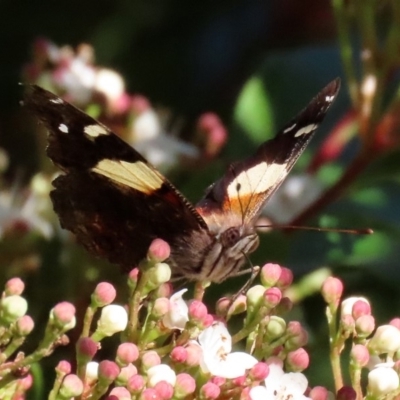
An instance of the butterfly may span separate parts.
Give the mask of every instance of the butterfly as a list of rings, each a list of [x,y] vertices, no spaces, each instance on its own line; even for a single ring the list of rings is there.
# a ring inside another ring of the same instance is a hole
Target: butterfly
[[[47,155],[63,172],[53,182],[54,189],[50,195],[62,227],[73,232],[79,242],[95,255],[104,258],[128,271],[137,265],[145,257],[149,246],[153,239],[162,238],[171,245],[171,253],[168,262],[174,275],[188,280],[220,282],[231,276],[237,275],[246,261],[246,257],[258,247],[259,239],[255,225],[265,203],[281,184],[311,139],[339,91],[340,80],[336,79],[323,88],[299,114],[281,129],[274,138],[265,142],[247,159],[231,164],[223,176],[207,188],[202,199],[194,206],[155,168],[142,156],[107,127],[52,93],[34,85],[28,85],[23,104],[44,124],[48,132]]]

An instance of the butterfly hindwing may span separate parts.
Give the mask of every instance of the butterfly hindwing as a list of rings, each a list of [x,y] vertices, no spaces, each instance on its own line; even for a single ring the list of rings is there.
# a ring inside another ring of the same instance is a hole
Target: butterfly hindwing
[[[42,122],[49,131],[47,153],[54,163],[65,172],[53,181],[54,189],[51,193],[51,197],[62,226],[76,234],[78,240],[91,252],[127,269],[131,268],[144,258],[149,245],[154,238],[158,237],[173,243],[176,236],[189,235],[195,230],[207,237],[208,232],[206,224],[192,206],[174,186],[136,151],[106,127],[78,109],[49,92],[36,86],[28,86],[28,92],[25,97],[24,103]]]

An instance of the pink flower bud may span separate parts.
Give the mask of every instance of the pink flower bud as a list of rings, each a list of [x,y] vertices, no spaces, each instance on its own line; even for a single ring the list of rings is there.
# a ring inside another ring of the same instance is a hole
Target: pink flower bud
[[[329,398],[329,393],[327,389],[321,386],[317,386],[313,388],[308,395],[312,400],[328,400]]]
[[[375,320],[373,316],[371,315],[364,315],[360,317],[355,321],[355,328],[358,336],[361,337],[366,337],[368,336],[374,331],[375,327]]]
[[[368,363],[370,358],[369,352],[366,346],[359,344],[355,344],[351,350],[351,357],[353,361],[359,368],[367,366]]]
[[[141,394],[140,399],[141,400],[162,400],[160,396],[158,394],[155,388],[146,388],[146,389],[145,388]]]
[[[101,282],[96,286],[95,290],[92,295],[91,298],[93,305],[97,307],[103,307],[107,305],[112,303],[115,300],[116,296],[116,291],[114,287],[114,286],[107,282]]]
[[[115,387],[111,390],[110,395],[110,396],[114,396],[119,400],[131,400],[131,396],[128,390],[124,387],[118,386],[120,387]],[[155,400],[157,399],[155,396],[153,400]]]
[[[112,361],[106,360],[104,360],[99,363],[98,372],[98,374],[99,380],[104,380],[109,383],[113,382],[118,376],[120,372],[120,369],[116,363]]]
[[[24,315],[16,321],[16,325],[15,327],[17,335],[21,336],[25,336],[29,335],[32,331],[34,327],[34,322],[32,318],[28,315]]]
[[[29,374],[24,377],[20,379],[19,380],[19,384],[21,388],[25,391],[29,390],[32,387],[33,383],[33,376],[30,374]]]
[[[395,327],[400,330],[400,318],[396,318],[392,319],[389,323],[389,325],[391,325]]]
[[[338,279],[334,277],[328,277],[324,282],[322,286],[321,292],[324,299],[327,303],[337,308],[339,304],[341,297],[343,293],[343,283]]]
[[[121,368],[120,372],[116,381],[117,386],[126,386],[127,383],[130,378],[136,375],[137,375],[137,370],[136,366],[131,363]]]
[[[25,286],[24,282],[20,279],[20,278],[16,277],[8,280],[5,285],[5,292],[6,296],[15,295],[20,295],[23,293]]]
[[[221,390],[219,386],[214,383],[210,382],[208,382],[202,386],[200,390],[201,395],[203,399],[212,400],[217,399],[220,395]]]
[[[286,366],[289,371],[294,372],[300,372],[307,368],[309,365],[309,356],[307,352],[302,348],[298,348],[297,350],[292,351],[287,354],[286,361]]]
[[[258,362],[250,371],[249,377],[250,376],[252,380],[256,381],[260,381],[265,379],[268,376],[269,372],[269,367],[267,363],[263,362]]]
[[[278,281],[277,280],[276,286],[282,289],[286,289],[287,288],[292,284],[293,280],[293,274],[291,270],[287,268],[283,267],[281,267],[281,274]]]
[[[342,315],[340,319],[340,322],[342,333],[345,337],[347,337],[352,334],[355,328],[355,323],[354,319],[351,315],[347,314],[343,315]]]
[[[90,338],[87,337],[83,337],[78,340],[76,348],[77,352],[77,356],[80,360],[82,363],[90,361],[94,356],[96,353],[98,349],[98,344]]]
[[[280,277],[282,272],[282,268],[278,264],[270,263],[266,263],[261,269],[260,274],[260,278],[262,285],[268,288],[273,286],[276,285]]]
[[[56,372],[62,374],[60,375],[65,375],[70,373],[72,369],[71,365],[68,361],[62,360],[58,363],[58,364],[56,368]]]
[[[336,400],[356,400],[357,396],[356,392],[352,387],[348,386],[343,386],[342,388],[338,390],[336,397]]]
[[[142,357],[142,365],[144,369],[144,370],[148,370],[148,369],[157,365],[161,364],[161,359],[157,352],[155,351],[149,351],[145,353],[144,353]]]
[[[190,304],[188,309],[189,315],[190,320],[201,323],[204,320],[208,313],[207,308],[202,302],[197,300],[193,300]]]
[[[281,290],[276,287],[273,287],[266,290],[265,289],[264,296],[264,301],[267,306],[271,308],[273,308],[278,305],[282,297],[282,293]]]
[[[164,316],[170,311],[171,307],[171,305],[170,300],[164,297],[160,297],[155,300],[154,305],[152,311],[153,316],[157,318],[163,317]]]
[[[174,396],[179,398],[183,398],[195,392],[196,387],[196,383],[193,377],[190,375],[186,373],[181,373],[176,376],[176,379],[174,395]]]
[[[128,379],[127,387],[130,393],[134,394],[139,393],[143,390],[144,387],[146,382],[143,376],[139,375],[134,375]]]
[[[134,268],[129,272],[128,277],[128,285],[131,290],[135,289],[139,278],[139,274],[140,274],[139,268]]]
[[[148,250],[147,257],[152,261],[157,262],[161,262],[167,259],[170,255],[170,247],[168,243],[161,239],[155,239],[150,245],[150,246]]]
[[[192,343],[189,342],[188,346],[186,348],[187,356],[186,361],[186,365],[190,366],[188,367],[198,366],[202,357],[202,350],[200,346],[196,344]]]
[[[285,346],[287,350],[294,350],[298,348],[302,347],[306,345],[308,341],[308,335],[306,331],[302,327],[300,323],[296,321],[289,321],[286,332],[288,336],[288,340],[286,341]]]
[[[139,350],[138,348],[135,344],[127,342],[119,345],[117,351],[116,359],[117,363],[121,366],[127,365],[136,361],[139,357]]]
[[[162,284],[154,291],[154,296],[157,298],[162,298],[162,297],[166,298],[170,298],[173,292],[173,287],[171,283],[170,282],[166,282]]]
[[[182,346],[176,346],[171,352],[170,356],[173,361],[179,363],[183,363],[187,360],[188,354],[187,350]]]
[[[206,328],[210,326],[214,323],[214,319],[215,320],[213,315],[209,314],[205,317],[205,318],[203,322],[203,328]]]
[[[360,317],[366,315],[370,315],[371,313],[371,308],[370,304],[365,302],[366,301],[358,300],[353,304],[352,313],[352,315],[355,320],[356,320]]]
[[[239,376],[241,377],[233,378],[232,381],[233,385],[237,386],[238,387],[244,386],[244,385],[246,381],[246,376]]]
[[[79,396],[82,394],[83,390],[83,384],[79,377],[73,374],[68,374],[70,375],[66,375],[62,382],[60,389],[60,393],[63,397],[67,398]]]
[[[368,304],[369,306],[369,301],[362,297],[351,297],[344,300],[341,305],[341,314],[342,316],[346,315],[350,315],[353,316],[353,307],[356,302],[361,301],[362,301]]]
[[[54,322],[59,326],[65,329],[72,329],[75,325],[75,315],[76,311],[74,305],[68,302],[60,302],[52,309],[51,314],[54,319]]]
[[[174,390],[173,386],[169,383],[164,381],[159,381],[154,387],[159,397],[163,400],[168,400],[172,398],[174,391]]]
[[[228,308],[229,307],[231,303],[229,298],[227,297],[223,297],[219,299],[218,300],[216,304],[216,311],[217,315],[223,316],[227,314]]]

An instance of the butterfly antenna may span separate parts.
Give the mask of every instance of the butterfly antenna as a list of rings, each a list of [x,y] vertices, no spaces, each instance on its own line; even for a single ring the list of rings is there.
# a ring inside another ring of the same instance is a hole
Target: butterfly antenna
[[[268,224],[266,225],[255,225],[255,228],[267,228],[287,230],[305,230],[309,231],[328,232],[332,232],[349,234],[362,235],[367,235],[372,234],[375,232],[370,228],[352,229],[330,228],[315,227],[307,226],[286,225],[284,224]]]

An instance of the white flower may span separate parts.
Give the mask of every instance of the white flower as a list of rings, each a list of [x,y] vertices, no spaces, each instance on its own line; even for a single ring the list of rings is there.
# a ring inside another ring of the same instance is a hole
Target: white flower
[[[152,367],[147,371],[148,381],[148,383],[150,387],[154,387],[158,382],[163,381],[164,381],[174,386],[176,382],[176,375],[174,371],[168,365],[164,364],[160,364]]]
[[[123,331],[126,327],[128,322],[128,316],[126,311],[123,306],[111,304],[106,306],[102,310],[101,315],[97,327],[97,331],[104,336],[110,336],[115,333]]]
[[[309,398],[303,395],[308,386],[307,378],[301,373],[285,373],[282,368],[282,363],[277,360],[269,364],[269,373],[265,381],[266,391],[263,399],[267,399],[282,400],[290,398],[292,400],[305,400]],[[262,398],[257,396],[260,389],[257,389],[254,398],[251,390],[250,393],[251,400],[257,400]]]
[[[363,297],[350,297],[346,299],[341,303],[341,315],[352,315],[352,311],[354,304],[358,301],[362,301],[368,304],[369,306],[369,303],[367,299]]]
[[[222,322],[217,322],[203,331],[198,338],[199,344],[202,350],[202,359],[200,363],[202,370],[216,376],[232,379],[245,375],[246,370],[251,368],[257,363],[257,359],[247,353],[241,352],[237,352],[231,353],[232,345],[231,336]]]
[[[105,68],[101,68],[96,73],[94,85],[94,89],[104,94],[108,101],[112,103],[112,102],[117,100],[124,94],[125,90],[125,84],[120,74],[112,70]]]
[[[286,223],[290,221],[316,199],[318,198],[322,191],[321,184],[313,176],[305,174],[299,175],[295,175],[291,174],[283,183],[274,195],[268,202],[263,211],[263,215],[270,217],[277,223]]]
[[[396,371],[391,368],[389,364],[380,364],[376,368],[369,372],[368,377],[368,392],[375,397],[380,397],[387,394],[392,391],[399,387],[399,377]]]
[[[368,347],[371,350],[376,354],[393,353],[397,352],[400,348],[400,331],[395,327],[391,325],[383,325],[379,326],[373,336],[369,342]]]
[[[86,371],[85,378],[89,380],[93,381],[98,379],[98,369],[99,365],[98,362],[92,361],[90,362],[88,362],[86,366]]]
[[[189,319],[188,312],[188,307],[186,303],[183,299],[182,296],[188,289],[183,289],[178,292],[172,295],[169,300],[170,303],[169,312],[164,316],[162,321],[165,326],[170,329],[176,329],[183,330],[186,324]]]

